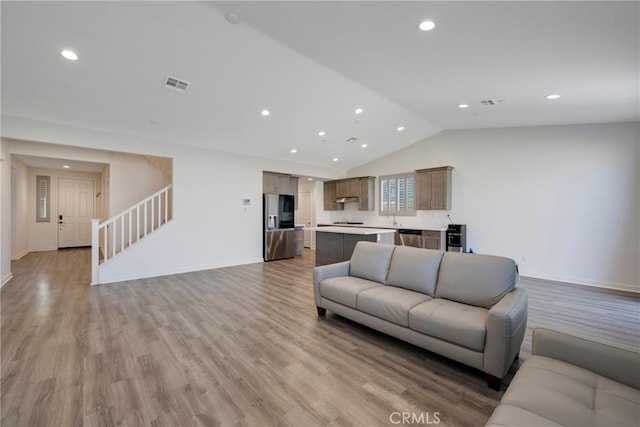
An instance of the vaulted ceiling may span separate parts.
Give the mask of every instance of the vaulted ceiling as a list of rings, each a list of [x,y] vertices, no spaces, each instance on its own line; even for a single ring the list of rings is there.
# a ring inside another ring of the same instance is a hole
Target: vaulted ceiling
[[[640,15],[639,2],[323,2],[5,2],[1,3],[2,35],[2,114],[153,138],[174,143],[192,145],[347,170],[447,129],[631,121],[639,120]],[[191,83],[184,93],[162,87],[168,75]],[[59,54],[64,48],[75,51],[80,59],[71,62]],[[426,19],[435,22],[433,31],[420,31],[417,25]],[[548,100],[549,94],[560,94],[560,99]]]

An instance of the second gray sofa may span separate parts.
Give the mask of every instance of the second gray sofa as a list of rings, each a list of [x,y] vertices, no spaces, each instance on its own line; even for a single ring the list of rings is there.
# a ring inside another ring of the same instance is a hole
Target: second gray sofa
[[[640,425],[640,352],[638,348],[624,347],[561,331],[538,326],[533,332],[532,343],[532,356],[521,366],[487,424],[492,427],[525,426],[636,427]]]
[[[524,290],[515,287],[518,275],[515,262],[508,258],[485,255],[456,253],[364,242],[358,242],[350,261],[316,267],[313,274],[315,302],[319,316],[323,316],[327,309],[357,322],[485,372],[490,387],[497,389],[519,351],[525,333],[527,317],[527,296]]]

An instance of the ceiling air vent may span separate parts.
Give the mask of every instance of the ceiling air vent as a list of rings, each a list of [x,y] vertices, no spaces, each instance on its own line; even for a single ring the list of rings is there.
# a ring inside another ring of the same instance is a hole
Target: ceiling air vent
[[[479,101],[481,105],[486,106],[494,106],[501,103],[503,103],[506,101],[503,99],[496,100],[492,99],[484,99],[486,100],[481,100]]]
[[[190,84],[191,83],[171,76],[167,76],[167,77],[164,83],[164,87],[168,89],[184,92]]]

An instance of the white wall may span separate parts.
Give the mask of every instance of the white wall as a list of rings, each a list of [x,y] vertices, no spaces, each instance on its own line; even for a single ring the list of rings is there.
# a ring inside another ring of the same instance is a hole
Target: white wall
[[[171,177],[166,174],[148,160],[142,156],[123,153],[112,153],[112,157],[109,164],[109,210],[106,217],[111,217],[130,207],[160,190],[171,183]]]
[[[31,120],[3,116],[3,135],[10,138],[116,151],[170,157],[174,159],[173,181],[174,220],[125,253],[106,264],[101,272],[101,281],[113,281],[255,262],[262,261],[262,172],[266,170],[291,173],[295,175],[336,177],[340,171],[197,148],[165,143],[158,141]],[[243,198],[251,198],[252,204],[248,207],[242,206]],[[111,194],[117,191],[112,187]]]
[[[640,127],[638,123],[580,125],[446,131],[404,149],[348,172],[349,176],[380,175],[446,165],[454,166],[452,211],[422,211],[415,217],[399,217],[399,222],[409,225],[446,226],[446,214],[450,213],[455,222],[468,224],[468,244],[475,252],[510,256],[519,263],[522,275],[583,284],[640,291],[640,225],[638,221],[640,214]],[[341,215],[370,222],[386,223],[391,220],[373,213],[349,210]]]
[[[8,144],[0,139],[0,287],[8,282],[12,277],[11,270],[11,159]]]
[[[29,250],[28,221],[28,199],[29,195],[28,186],[28,168],[21,160],[14,156],[11,156],[12,180],[12,192],[11,196],[12,210],[12,259],[16,260],[27,254]],[[35,210],[32,216],[35,219]]]

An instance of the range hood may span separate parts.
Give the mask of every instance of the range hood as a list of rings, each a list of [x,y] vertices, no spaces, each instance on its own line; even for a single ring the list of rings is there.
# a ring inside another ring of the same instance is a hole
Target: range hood
[[[355,202],[359,202],[359,198],[354,196],[352,197],[345,197],[336,199],[336,202],[339,203]]]

